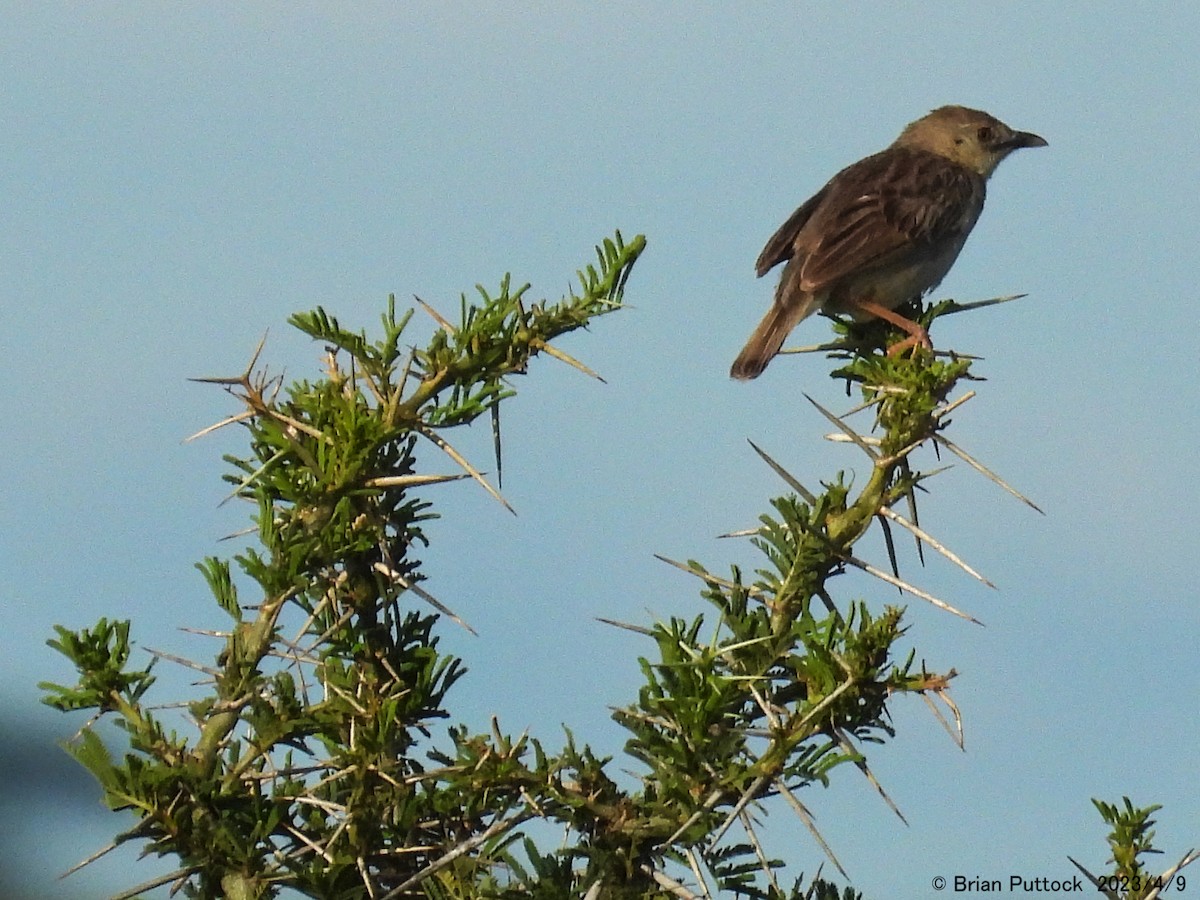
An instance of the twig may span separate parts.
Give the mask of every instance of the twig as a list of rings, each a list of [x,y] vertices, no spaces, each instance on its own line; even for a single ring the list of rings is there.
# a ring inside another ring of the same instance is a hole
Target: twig
[[[414,294],[414,299],[437,323],[442,328],[449,334],[453,335],[457,333],[457,329],[435,309],[418,296]]]
[[[930,534],[900,515],[890,508],[885,506],[880,508],[880,514],[895,522],[912,533],[920,540],[928,544],[971,576],[995,590],[995,585],[934,538]]]
[[[702,892],[702,896],[711,900],[711,895],[706,881],[701,870],[696,854],[693,848],[689,847],[684,851],[693,874],[697,881],[698,887]]]
[[[415,423],[413,429],[439,447],[457,463],[488,492],[492,497],[498,501],[511,513],[515,515],[515,510],[469,461],[456,450],[442,437],[423,424]]]
[[[774,784],[812,835],[827,856],[845,879],[849,880],[849,876],[826,841],[815,826],[815,822],[810,813],[781,779],[776,779]]]
[[[804,394],[805,398],[824,416],[840,430],[844,433],[873,461],[878,461],[879,455],[870,446],[864,438],[851,428],[841,419],[815,401],[810,395]]]
[[[403,588],[411,591],[442,613],[450,618],[473,635],[478,636],[477,632],[465,621],[417,584],[406,579],[402,574],[380,562],[373,565],[374,570],[392,579]]]
[[[406,487],[427,485],[460,480],[470,478],[471,474],[461,473],[456,474],[428,475],[420,475],[416,474],[396,476],[382,476],[369,479],[362,483],[365,487],[374,488]]]
[[[770,862],[765,854],[748,815],[743,811],[740,815],[742,825],[751,843],[763,871],[772,887],[778,895],[783,896],[783,893],[775,877]]]
[[[1178,872],[1200,858],[1200,851],[1193,849],[1187,852],[1177,864],[1159,876],[1159,883],[1144,900],[1157,900],[1163,890],[1169,886]]]
[[[1068,855],[1068,860],[1080,870],[1097,889],[1101,893],[1109,900],[1121,900],[1115,890],[1102,888],[1098,879],[1077,861]]]
[[[530,341],[530,346],[555,358],[571,366],[581,372],[603,383],[608,383],[599,374],[578,360],[558,348],[543,340],[535,338]]]
[[[884,581],[931,603],[939,608],[979,625],[984,624],[974,617],[959,610],[929,593],[887,573],[849,554],[839,557],[847,563]]]
[[[935,716],[961,750],[965,750],[965,737],[961,713],[950,696],[947,689],[944,687],[935,689],[932,688],[920,691],[922,697]],[[934,694],[950,708],[954,716],[956,729],[952,729],[950,724],[929,696],[930,692]]]
[[[853,761],[856,766],[874,787],[889,807],[900,819],[906,825],[910,824],[870,769],[862,755],[853,746],[844,730],[840,728],[835,728],[839,743],[844,751],[856,757]]]
[[[940,434],[934,434],[934,440],[958,456],[979,472],[1009,493],[1036,511],[1044,515],[1044,511],[1029,499],[1015,489],[989,469],[980,463],[951,441]]]
[[[942,315],[949,315],[961,312],[968,311],[1018,300],[1028,296],[1028,293],[1022,293],[983,300],[964,303],[959,303],[956,301],[952,301],[950,306],[942,312]]]
[[[768,465],[774,471],[799,495],[810,505],[814,505],[818,502],[816,496],[808,490],[785,469],[752,441],[748,440],[749,444],[755,451]]]
[[[743,811],[747,805],[755,799],[758,792],[768,780],[768,776],[764,774],[755,779],[743,792],[723,823],[718,827],[709,840],[710,850],[718,843],[733,822]]]
[[[676,561],[658,554],[653,554],[656,559],[673,566],[683,571],[693,575],[713,585],[723,587],[730,590],[745,590],[750,596],[765,597],[765,592],[748,585],[740,585],[728,580],[720,578],[711,574]]]
[[[962,396],[933,413],[933,417],[938,420],[942,419],[955,409],[972,399],[976,396],[976,391],[970,389]]]
[[[648,875],[660,885],[671,893],[683,900],[699,900],[698,896],[687,890],[683,885],[661,872],[643,863],[640,867],[643,873]]]
[[[482,832],[463,842],[423,868],[401,884],[384,895],[380,900],[390,900],[401,895],[411,887],[423,881],[455,860],[496,836],[519,825],[530,818],[532,814],[528,812],[520,812],[506,819],[500,818]]]
[[[701,807],[694,812],[664,843],[667,846],[673,845],[688,828],[707,812],[711,811],[725,795],[723,789],[717,789],[712,792]]]

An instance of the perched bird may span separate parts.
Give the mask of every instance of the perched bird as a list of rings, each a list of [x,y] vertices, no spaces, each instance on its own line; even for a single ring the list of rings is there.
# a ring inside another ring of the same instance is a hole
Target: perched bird
[[[987,113],[960,106],[944,106],[909,124],[890,147],[846,167],[792,215],[769,240],[755,264],[758,277],[786,260],[772,306],[731,367],[732,378],[751,379],[760,375],[798,322],[820,310],[863,318],[877,316],[906,331],[910,337],[888,349],[889,355],[918,344],[931,346],[925,328],[892,310],[936,287],[952,266],[984,207],[987,178],[1014,149],[1048,145],[1036,134],[1014,130]]]

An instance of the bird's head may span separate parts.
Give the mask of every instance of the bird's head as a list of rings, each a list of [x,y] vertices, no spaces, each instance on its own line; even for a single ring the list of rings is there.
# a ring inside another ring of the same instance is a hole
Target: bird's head
[[[909,124],[894,145],[934,152],[976,172],[985,178],[989,177],[1003,159],[1014,150],[1022,148],[1047,146],[1047,141],[1032,132],[1017,131],[985,112],[960,106],[944,106]]]

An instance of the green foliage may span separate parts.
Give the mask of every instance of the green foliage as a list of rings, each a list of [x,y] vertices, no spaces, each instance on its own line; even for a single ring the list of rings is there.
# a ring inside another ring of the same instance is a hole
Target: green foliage
[[[59,639],[49,639],[47,644],[71,660],[81,674],[80,682],[71,688],[45,682],[39,683],[39,687],[50,692],[43,702],[62,711],[96,708],[100,713],[135,706],[155,680],[150,674],[154,660],[143,670],[126,671],[132,647],[129,640],[130,622],[126,620],[112,622],[103,617],[94,628],[73,632],[61,626],[54,626]]]
[[[167,734],[143,704],[153,668],[131,669],[130,623],[104,621],[76,633],[60,628],[51,643],[80,673],[75,686],[45,685],[51,706],[111,716],[129,737],[123,757],[110,753],[89,722],[67,749],[98,778],[110,807],[134,812],[138,823],[117,837],[182,863],[164,882],[194,898],[269,898],[285,887],[314,898],[586,898],[592,900],[730,895],[777,900],[854,900],[860,895],[817,876],[781,886],[783,862],[766,856],[756,832],[763,815],[783,805],[812,827],[800,792],[827,783],[847,763],[870,777],[864,746],[892,736],[887,703],[899,693],[945,699],[953,673],[931,673],[894,649],[904,632],[900,607],[872,611],[861,598],[834,599],[834,580],[851,565],[951,609],[901,580],[893,551],[889,576],[854,556],[853,545],[878,521],[891,548],[891,522],[915,529],[915,488],[929,476],[915,469],[912,453],[943,438],[952,390],[969,372],[969,361],[917,352],[889,358],[886,328],[848,325],[832,353],[846,363],[834,374],[860,390],[878,436],[870,441],[842,417],[820,410],[870,461],[860,486],[840,473],[815,494],[759,449],[789,488],[748,537],[764,561],[749,581],[737,567],[720,577],[697,562],[675,564],[701,580],[705,613],[629,628],[649,639],[638,697],[613,715],[628,733],[625,755],[642,769],[634,789],[611,774],[611,760],[567,737],[557,750],[528,735],[474,734],[454,720],[448,694],[466,671],[463,661],[441,650],[435,625],[452,614],[427,589],[419,555],[435,508],[425,492],[457,478],[472,478],[503,503],[498,491],[447,439],[452,430],[488,414],[497,428],[500,406],[535,356],[545,354],[591,373],[552,341],[621,306],[629,273],[646,244],[640,236],[626,244],[618,234],[597,248],[597,262],[579,271],[579,286],[559,303],[533,302],[507,278],[450,322],[418,300],[441,326],[422,349],[405,344],[413,314],[389,300],[378,338],[346,327],[323,309],[293,316],[291,323],[328,349],[323,376],[286,385],[253,362],[241,376],[213,379],[239,401],[249,450],[227,458],[232,493],[253,505],[257,541],[230,560],[208,557],[197,566],[229,623],[204,692],[188,704],[196,734]],[[443,451],[456,470],[449,475],[418,472],[417,449],[424,442]],[[1125,817],[1120,846],[1148,853],[1148,824]],[[534,821],[555,825],[563,843],[550,851],[535,839]],[[907,503],[913,524],[891,508]],[[951,308],[923,310],[927,322]]]
[[[1142,808],[1134,807],[1129,798],[1125,797],[1122,805],[1111,804],[1095,799],[1091,800],[1104,822],[1111,827],[1108,839],[1111,855],[1107,862],[1114,864],[1111,873],[1096,876],[1073,859],[1071,861],[1088,879],[1098,891],[1110,900],[1152,900],[1169,892],[1184,892],[1189,884],[1182,870],[1200,858],[1200,851],[1190,850],[1177,862],[1162,873],[1155,874],[1145,867],[1143,857],[1162,853],[1153,846],[1155,821],[1149,817],[1162,808],[1160,804]]]
[[[1106,823],[1113,829],[1108,838],[1116,874],[1133,879],[1146,875],[1141,860],[1143,856],[1162,853],[1153,848],[1152,842],[1155,834],[1152,828],[1154,821],[1149,817],[1161,808],[1161,804],[1143,808],[1135,808],[1128,798],[1123,798],[1124,808],[1093,799],[1093,803]]]
[[[314,897],[354,897],[458,883],[448,896],[494,882],[493,868],[512,858],[507,848],[534,798],[569,819],[597,799],[604,761],[572,747],[553,757],[532,742],[450,728],[451,753],[440,752],[431,740],[432,724],[449,718],[446,694],[465,671],[462,661],[441,651],[434,629],[441,606],[424,588],[419,553],[432,503],[416,492],[459,477],[473,477],[495,492],[445,437],[448,429],[471,422],[514,393],[508,381],[542,353],[574,363],[550,342],[621,306],[626,281],[646,242],[640,236],[627,243],[618,235],[597,248],[597,262],[580,270],[578,287],[559,303],[532,303],[505,278],[495,295],[479,288],[480,303],[463,306],[458,324],[444,321],[425,349],[409,349],[404,341],[413,316],[389,303],[378,339],[349,329],[322,309],[292,317],[292,324],[328,347],[325,376],[285,386],[252,363],[240,377],[211,379],[240,401],[250,452],[228,459],[233,494],[253,502],[258,541],[232,560],[207,558],[198,567],[232,626],[216,659],[210,690],[187,705],[199,728],[193,739],[166,734],[142,705],[152,669],[130,670],[130,623],[105,621],[75,634],[61,627],[51,645],[73,661],[80,679],[73,687],[46,685],[48,702],[60,709],[112,714],[129,736],[129,752],[116,761],[88,723],[69,750],[100,780],[111,807],[135,811],[139,824],[117,838],[181,860],[176,885],[194,897],[267,897],[286,885]],[[442,449],[464,475],[427,475],[416,472],[415,451],[422,440]],[[261,595],[252,606],[241,602],[236,582],[246,578]]]

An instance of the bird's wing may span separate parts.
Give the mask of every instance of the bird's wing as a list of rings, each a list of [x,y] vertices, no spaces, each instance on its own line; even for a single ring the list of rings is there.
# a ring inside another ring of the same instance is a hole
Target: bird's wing
[[[829,185],[828,185],[807,201],[792,214],[768,241],[756,262],[756,275],[761,277],[778,264],[792,258],[795,251],[795,242],[798,234],[810,218],[823,199]]]
[[[830,286],[850,274],[883,265],[923,247],[934,246],[948,234],[969,232],[982,207],[984,182],[979,176],[934,154],[890,149],[849,166],[826,186],[822,206],[809,217],[805,235],[797,235],[797,242],[808,245],[799,285],[803,291],[816,291]]]

